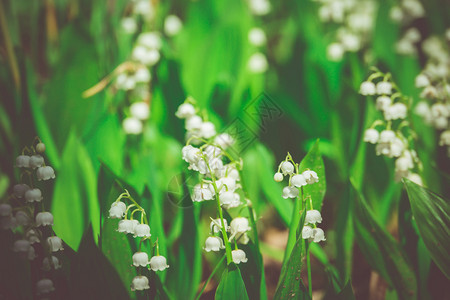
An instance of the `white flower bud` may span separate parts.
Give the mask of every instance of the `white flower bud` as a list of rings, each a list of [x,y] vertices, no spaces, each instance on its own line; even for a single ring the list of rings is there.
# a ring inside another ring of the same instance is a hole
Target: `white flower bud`
[[[54,285],[52,280],[48,279],[40,279],[36,284],[36,292],[38,295],[47,294],[55,290]]]
[[[120,201],[115,201],[117,202],[113,202],[109,211],[109,217],[111,218],[115,218],[119,219],[123,218],[125,212],[127,208],[125,203],[124,203]]]
[[[18,198],[23,198],[25,194],[30,188],[28,185],[24,184],[17,184],[13,186],[13,191],[14,195]]]
[[[169,266],[168,264],[167,266],[167,261],[165,257],[163,256],[153,256],[150,260],[150,268],[154,271],[162,271],[168,268]]]
[[[285,199],[290,198],[296,198],[299,194],[299,189],[295,187],[291,186],[285,186],[287,187],[283,188],[283,193],[282,197]]]
[[[30,163],[29,161],[30,168],[35,169],[44,165],[44,158],[40,155],[32,155],[30,158]]]
[[[138,118],[134,117],[127,117],[129,118],[125,118],[122,122],[122,126],[126,134],[131,134],[136,135],[142,133],[143,129],[143,125],[141,121]]]
[[[376,129],[370,128],[365,131],[365,132],[363,140],[364,142],[368,142],[374,144],[375,144],[378,142],[379,138],[379,133]]]
[[[0,203],[0,217],[4,217],[9,216],[12,214],[12,209],[11,205],[6,203],[2,203],[1,205]]]
[[[219,218],[217,219],[212,220],[210,224],[210,228],[211,232],[218,233],[221,231],[222,227],[221,219]],[[223,219],[225,228],[225,231],[228,231],[228,227],[227,220],[225,219]]]
[[[43,166],[45,167],[38,167],[36,175],[37,175],[38,181],[45,180],[54,179],[55,177],[55,173],[52,167],[48,166]]]
[[[248,34],[248,39],[250,43],[251,44],[257,47],[259,47],[265,45],[266,41],[266,37],[265,33],[261,28],[257,28],[255,27],[250,30]]]
[[[203,122],[200,127],[200,136],[206,139],[208,139],[216,135],[215,125],[211,122]]]
[[[169,37],[174,36],[178,34],[182,28],[182,23],[179,17],[175,15],[170,15],[168,16],[167,16],[164,22],[164,31]]]
[[[56,236],[52,236],[47,238],[47,245],[48,245],[51,252],[55,252],[65,249],[63,248],[63,244],[62,239]]]
[[[312,224],[321,223],[322,221],[321,213],[317,210],[310,210],[306,212],[305,223],[308,224]]]
[[[311,170],[307,170],[302,173],[302,174],[305,179],[307,183],[308,184],[312,184],[318,182],[319,180],[318,176],[316,172]]]
[[[139,290],[137,291],[149,289],[149,281],[147,277],[145,276],[137,276],[133,278],[131,286],[131,290],[134,291]]]
[[[291,162],[285,161],[281,164],[281,170],[283,174],[283,175],[292,174],[294,171],[294,166]]]
[[[118,226],[118,230],[116,231],[123,233],[134,233],[135,231],[136,226],[140,224],[139,223],[137,220],[130,220],[126,219],[128,220],[123,220],[119,221]]]
[[[296,187],[299,187],[307,185],[306,178],[301,174],[297,174],[293,176],[292,176],[291,180],[291,184]]]
[[[386,96],[379,96],[376,100],[376,109],[382,111],[383,111],[390,107],[391,103],[392,103],[392,99],[390,97]]]
[[[27,253],[28,253],[29,249],[31,246],[30,242],[27,240],[16,240],[14,243],[13,250],[14,252]]]
[[[283,181],[283,174],[279,172],[278,172],[274,174],[274,179],[276,182],[280,182]]]
[[[313,231],[314,242],[318,243],[319,242],[324,241],[326,240],[324,235],[324,231],[322,229],[318,228],[314,228]]]
[[[37,202],[41,202],[43,198],[41,190],[37,188],[33,188],[35,189],[31,189],[25,192],[25,196],[24,194],[27,203]]]
[[[30,217],[25,211],[20,210],[18,211],[17,211],[15,215],[16,223],[19,226],[25,226],[29,224],[31,220]]]
[[[309,226],[304,226],[302,230],[302,238],[304,239],[308,239],[313,237],[313,228]]]
[[[178,108],[175,114],[176,116],[177,117],[181,119],[186,119],[191,117],[195,115],[195,109],[193,105],[189,103],[182,103]]]
[[[134,237],[149,237],[151,236],[150,232],[150,228],[149,225],[145,224],[140,224],[136,226],[134,230]]]
[[[45,257],[43,260],[42,265],[42,269],[45,271],[56,270],[61,268],[62,266],[62,265],[58,258],[52,255],[50,260],[49,257]]]
[[[46,148],[45,144],[41,142],[39,142],[36,146],[36,150],[38,153],[42,153],[45,152]]]
[[[206,239],[205,244],[204,250],[207,252],[214,251],[220,251],[220,249],[224,249],[225,248],[222,240],[220,237],[211,236]]]
[[[376,90],[377,94],[383,95],[387,95],[391,94],[392,90],[392,85],[390,82],[382,81],[380,82],[378,82],[376,86]]]
[[[49,212],[39,212],[36,216],[36,226],[53,226],[53,222],[54,220],[53,215]]]
[[[345,52],[345,50],[341,43],[333,43],[327,46],[327,58],[332,61],[341,61]]]
[[[230,224],[231,232],[233,234],[244,233],[252,229],[251,228],[249,225],[249,222],[247,218],[243,217],[237,217],[232,220]]]
[[[145,267],[147,266],[149,262],[148,258],[148,254],[145,252],[137,252],[133,254],[132,258],[133,262],[133,265],[136,267],[143,266],[141,267]]]
[[[265,55],[259,52],[254,54],[249,58],[248,65],[249,70],[253,73],[263,73],[267,71],[268,67],[268,63]]]
[[[16,159],[16,167],[23,168],[29,168],[30,166],[30,159],[31,157],[27,155],[19,155]]]
[[[366,81],[361,84],[359,93],[366,96],[369,95],[375,95],[376,91],[376,88],[374,83],[369,81]]]
[[[249,260],[246,258],[246,254],[243,250],[239,249],[236,249],[238,250],[232,250],[232,259],[235,264],[238,264],[242,262],[243,263],[245,263]]]

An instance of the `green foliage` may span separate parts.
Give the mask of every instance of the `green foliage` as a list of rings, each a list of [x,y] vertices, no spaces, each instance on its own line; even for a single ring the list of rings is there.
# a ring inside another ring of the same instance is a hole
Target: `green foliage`
[[[432,258],[436,264],[446,276],[450,279],[450,259],[448,253],[448,249],[450,249],[450,218],[449,214],[450,210],[450,204],[448,200],[413,182],[407,179],[403,179],[410,200],[412,212],[420,234]]]
[[[216,291],[215,298],[217,300],[225,300],[229,299],[244,300],[248,300],[249,298],[247,294],[246,288],[242,279],[241,273],[238,267],[234,263],[230,263],[224,271],[222,275],[221,279]]]

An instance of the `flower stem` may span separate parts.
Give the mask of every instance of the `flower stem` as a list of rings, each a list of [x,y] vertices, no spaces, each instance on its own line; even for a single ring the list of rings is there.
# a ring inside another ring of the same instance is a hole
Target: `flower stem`
[[[306,255],[307,263],[307,267],[308,285],[308,289],[310,298],[312,299],[312,284],[311,269],[310,256],[310,252],[308,248],[307,251]]]

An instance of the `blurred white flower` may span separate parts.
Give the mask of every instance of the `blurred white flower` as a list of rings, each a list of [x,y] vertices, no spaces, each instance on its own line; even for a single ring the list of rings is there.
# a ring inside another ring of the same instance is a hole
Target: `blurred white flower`
[[[31,246],[30,242],[27,240],[16,240],[14,243],[13,247],[13,251],[16,252],[24,253],[28,253],[29,249]]]
[[[16,159],[16,167],[23,168],[29,168],[30,166],[30,159],[31,157],[27,155],[19,155]]]
[[[195,109],[193,105],[189,103],[182,103],[178,108],[175,114],[177,118],[184,119],[189,118],[195,115]]]
[[[23,198],[25,194],[30,188],[27,184],[20,183],[22,184],[17,184],[13,186],[13,193],[15,197],[19,198]]]
[[[374,95],[376,92],[376,88],[374,83],[370,81],[366,81],[362,83],[360,87],[359,93],[366,96],[369,95]]]
[[[140,120],[147,120],[150,114],[150,109],[148,103],[141,101],[142,102],[137,102],[133,103],[130,107],[130,112],[132,116],[132,117],[136,118]]]
[[[0,217],[4,217],[9,216],[12,214],[12,209],[11,205],[6,203],[2,203],[1,205],[0,203]]]
[[[248,65],[249,70],[253,73],[263,73],[267,71],[268,67],[268,63],[265,55],[261,53],[255,53],[249,58]]]
[[[265,33],[261,28],[255,27],[251,29],[248,34],[248,39],[250,43],[251,44],[257,47],[258,47],[262,46],[266,44],[266,37]]]
[[[125,32],[129,34],[133,34],[135,33],[137,29],[137,25],[136,20],[132,17],[126,17],[121,20],[121,24],[122,28]]]
[[[26,190],[25,196],[26,202],[30,203],[33,202],[41,202],[42,200],[43,199],[41,190],[37,188],[35,188],[27,191]]]
[[[391,94],[392,90],[392,85],[390,82],[384,81],[380,81],[382,82],[378,82],[376,86],[376,90],[377,94],[382,95],[387,95]]]
[[[165,257],[160,255],[158,256],[153,256],[150,260],[150,268],[154,271],[162,271],[170,267],[167,265],[167,261]]]
[[[378,142],[379,138],[379,133],[376,129],[370,128],[365,131],[365,132],[363,140],[364,142],[368,142],[372,144],[376,144]]]
[[[54,285],[52,280],[48,279],[40,279],[36,284],[36,292],[38,295],[47,294],[55,290]]]
[[[52,236],[47,238],[47,245],[48,245],[51,252],[56,252],[64,249],[63,246],[62,239],[56,236]]]
[[[164,22],[164,31],[169,37],[177,35],[180,31],[182,29],[183,25],[179,17],[175,15],[171,15],[167,16]]]
[[[119,221],[118,226],[118,230],[116,231],[123,233],[132,233],[134,234],[136,226],[139,225],[139,221],[132,219],[134,220],[130,220],[127,219]]]
[[[58,258],[52,255],[50,260],[49,257],[45,257],[43,260],[42,265],[42,269],[45,271],[56,270],[61,268],[62,266],[62,265]]]
[[[139,291],[149,289],[149,281],[147,277],[145,276],[137,276],[133,278],[131,286],[131,290],[134,291],[138,290]]]
[[[329,60],[334,61],[341,61],[345,52],[345,50],[342,44],[340,43],[333,43],[327,46],[327,56]]]
[[[55,177],[55,173],[52,167],[48,166],[43,166],[45,167],[40,167],[38,168],[36,173],[38,180],[39,181],[44,180],[54,179]]]
[[[122,122],[122,126],[126,134],[132,134],[136,135],[142,133],[143,129],[143,125],[141,121],[138,119],[134,117],[127,117],[129,118],[125,118]]]
[[[44,158],[40,155],[32,155],[30,158],[29,164],[30,168],[35,169],[44,165]]]

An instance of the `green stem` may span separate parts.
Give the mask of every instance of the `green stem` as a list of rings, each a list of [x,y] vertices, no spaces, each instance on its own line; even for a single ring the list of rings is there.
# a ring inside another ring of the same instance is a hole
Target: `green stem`
[[[307,253],[306,252],[307,263],[307,267],[308,285],[309,295],[312,300],[312,286],[311,269],[310,257],[310,253],[309,249],[306,249]]]

